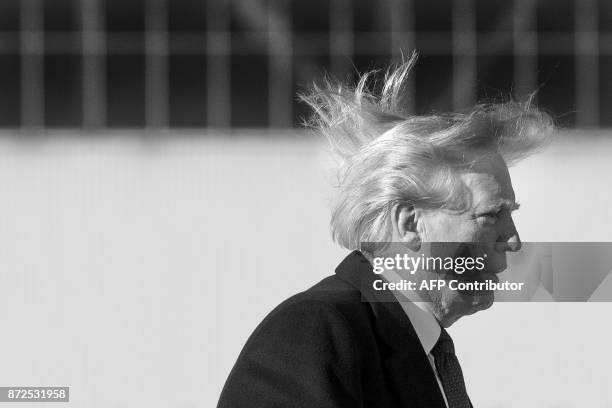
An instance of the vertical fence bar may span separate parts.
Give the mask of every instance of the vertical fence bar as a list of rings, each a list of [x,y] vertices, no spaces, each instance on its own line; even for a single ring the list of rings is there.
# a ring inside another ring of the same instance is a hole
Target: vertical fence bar
[[[168,44],[166,0],[147,0],[145,15],[146,20],[145,47],[146,52],[145,57],[145,123],[147,128],[158,128],[163,129],[168,127]]]
[[[278,2],[267,0],[268,30],[269,80],[269,127],[292,127],[292,96],[292,33],[288,9],[288,3],[283,1]]]
[[[402,56],[409,57],[416,48],[416,43],[414,29],[414,4],[412,0],[390,0],[390,5],[389,10],[390,14],[391,46],[391,55],[395,58]],[[406,90],[408,97],[404,101],[404,107],[408,113],[415,113],[416,91],[416,87],[414,77],[414,73],[412,73],[407,80],[406,86]]]
[[[105,37],[103,28],[104,24],[104,19],[99,0],[81,0],[82,48],[83,73],[82,82],[82,100],[83,126],[88,129],[105,127],[106,122],[105,66],[104,66],[106,50]]]
[[[414,28],[414,2],[411,0],[389,0],[390,4],[389,10],[390,14],[391,46],[391,55],[398,57],[402,54],[406,56],[410,54],[416,48],[416,44]]]
[[[230,68],[231,36],[229,22],[230,0],[224,1],[217,1],[209,0],[207,4],[207,93],[207,127],[225,128],[231,126],[231,83]]]
[[[452,17],[453,25],[453,107],[455,110],[464,108],[474,104],[476,100],[475,90],[476,88],[476,54],[477,48],[475,26],[475,9],[473,0],[461,0],[453,2]]]
[[[599,71],[598,67],[599,53],[598,22],[598,6],[596,0],[576,0],[575,5],[575,41],[576,51],[575,55],[576,89],[576,127],[597,127],[599,123]]]
[[[20,42],[21,64],[21,127],[30,130],[35,130],[44,127],[44,66],[43,62],[44,50],[43,11],[41,0],[22,0],[20,4]]]
[[[513,38],[514,60],[514,88],[515,97],[519,98],[536,91],[537,86],[538,66],[537,58],[538,52],[538,39],[536,27],[536,2],[533,0],[515,0],[513,15]],[[535,101],[536,96],[534,93],[533,98]]]
[[[353,26],[352,21],[353,13],[351,0],[331,0],[330,5],[330,28],[329,37],[330,45],[331,73],[339,77],[346,75],[349,71],[352,64],[352,59],[354,51]]]

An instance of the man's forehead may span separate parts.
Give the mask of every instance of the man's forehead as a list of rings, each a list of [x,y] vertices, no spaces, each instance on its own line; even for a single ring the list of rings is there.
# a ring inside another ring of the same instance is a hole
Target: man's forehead
[[[515,201],[515,197],[507,167],[498,165],[490,167],[474,169],[463,174],[462,178],[472,195],[474,206],[503,206],[512,210],[518,207]]]

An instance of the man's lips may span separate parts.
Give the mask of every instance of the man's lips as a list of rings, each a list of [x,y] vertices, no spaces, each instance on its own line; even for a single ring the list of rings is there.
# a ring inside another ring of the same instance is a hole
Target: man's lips
[[[481,282],[492,281],[496,283],[499,282],[499,278],[496,273],[487,272],[479,272],[475,274],[467,275],[458,275],[457,277],[459,281],[466,282]]]
[[[480,275],[484,277],[483,281],[490,280],[496,283],[500,282],[499,281],[499,278],[497,274],[495,273],[485,272]]]
[[[495,256],[491,257],[487,255],[492,254],[487,250],[483,251],[482,243],[462,243],[457,249],[454,256],[474,259],[479,258],[484,258],[486,266],[484,271],[476,271],[476,274],[487,274],[494,275],[503,272],[507,267],[505,256],[503,258]]]

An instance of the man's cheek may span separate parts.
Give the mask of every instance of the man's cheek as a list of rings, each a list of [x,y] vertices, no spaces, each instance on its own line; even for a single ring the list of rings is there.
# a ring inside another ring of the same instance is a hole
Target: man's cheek
[[[474,242],[493,243],[497,241],[499,235],[497,231],[494,227],[488,226],[479,226],[474,232],[474,238],[475,236]]]

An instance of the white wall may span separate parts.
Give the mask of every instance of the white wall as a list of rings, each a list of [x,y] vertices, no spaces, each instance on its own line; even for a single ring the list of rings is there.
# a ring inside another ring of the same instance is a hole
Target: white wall
[[[0,263],[1,385],[70,385],[72,407],[213,407],[224,381],[247,336],[270,309],[284,299],[330,274],[346,252],[332,245],[328,231],[329,167],[324,145],[309,137],[183,137],[145,142],[134,135],[83,138],[57,135],[46,141],[19,142],[14,138],[0,138]],[[608,374],[603,362],[612,365],[612,354],[605,347],[612,339],[612,332],[606,323],[612,307],[608,302],[583,304],[498,304],[489,311],[464,319],[451,328],[474,403],[480,407],[547,407],[612,406],[607,387]],[[583,241],[612,240],[612,194],[610,187],[612,144],[600,136],[581,134],[563,138],[544,154],[530,159],[512,172],[521,207],[516,220],[524,240]],[[594,358],[600,345],[603,355]]]

